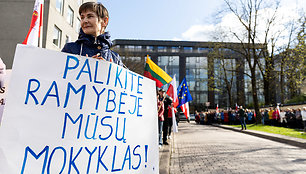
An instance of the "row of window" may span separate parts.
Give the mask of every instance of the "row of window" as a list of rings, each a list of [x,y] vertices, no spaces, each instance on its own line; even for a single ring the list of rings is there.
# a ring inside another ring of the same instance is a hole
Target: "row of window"
[[[174,47],[176,46],[170,47],[162,46],[158,46],[154,48],[154,46],[139,46],[129,45],[125,45],[124,48],[130,51],[144,51],[142,50],[148,51],[152,51],[150,52],[157,50],[155,51],[162,52],[180,52],[181,48],[181,47]],[[193,53],[191,52],[202,53],[207,53],[213,49],[209,48],[200,48],[186,47],[182,47],[183,48],[182,51],[184,52]],[[117,44],[116,48],[120,48],[119,44],[118,46]]]
[[[74,11],[69,4],[68,6],[69,7],[64,9],[64,6],[65,0],[56,0],[56,9],[63,17],[64,15],[64,10],[65,12],[66,16],[66,20],[69,24],[70,26],[74,28],[75,26],[75,30],[78,34],[80,27],[80,19],[77,17],[76,23],[74,23]],[[62,30],[56,25],[54,25],[53,38],[53,44],[59,48],[61,47],[62,39]],[[69,42],[71,41],[71,37],[67,35],[66,36],[65,43]],[[79,6],[83,3],[83,0],[79,0],[77,1]]]
[[[67,13],[66,19],[70,26],[73,27],[74,27],[74,10],[68,5],[67,11],[66,15]],[[58,12],[62,15],[64,15],[64,0],[56,0],[56,8]],[[77,16],[77,21],[75,27],[76,32],[79,32],[80,26],[80,20]],[[80,6],[83,2],[83,0],[78,0],[78,5]]]

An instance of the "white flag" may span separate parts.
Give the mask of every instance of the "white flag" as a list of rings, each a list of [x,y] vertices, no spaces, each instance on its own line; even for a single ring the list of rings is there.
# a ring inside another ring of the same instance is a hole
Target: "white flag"
[[[32,17],[31,21],[30,28],[26,37],[22,44],[36,46],[38,46],[38,40],[40,36],[42,24],[42,16],[43,6],[44,0],[36,0],[34,6]]]

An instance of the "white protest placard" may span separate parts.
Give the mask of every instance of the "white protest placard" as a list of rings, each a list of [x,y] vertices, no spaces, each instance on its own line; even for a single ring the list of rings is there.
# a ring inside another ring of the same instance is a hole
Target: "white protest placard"
[[[158,136],[156,93],[155,82],[115,64],[102,60],[84,57],[22,45],[17,45],[7,99],[0,131],[0,174],[6,174],[27,173],[31,174],[40,173],[78,173],[82,174],[91,173],[139,173],[144,174],[159,173]]]
[[[8,86],[10,79],[11,70],[9,69],[10,70],[5,70],[5,74],[1,74],[0,76],[2,75],[4,77],[0,77],[1,85],[0,86],[0,127],[1,125],[2,117],[4,108],[6,101],[6,95],[8,90]]]

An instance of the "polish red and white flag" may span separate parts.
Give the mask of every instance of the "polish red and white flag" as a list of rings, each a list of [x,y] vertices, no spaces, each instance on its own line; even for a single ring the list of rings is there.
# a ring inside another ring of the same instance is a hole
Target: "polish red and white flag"
[[[176,108],[177,107],[179,103],[177,93],[176,79],[176,75],[174,75],[174,78],[173,76],[172,80],[169,85],[167,92],[166,92],[168,96],[170,96],[173,100],[173,106]]]
[[[173,127],[173,132],[178,132],[178,130],[176,120],[174,108],[176,108],[177,107],[179,103],[177,94],[176,77],[176,73],[173,78],[172,79],[172,80],[169,85],[169,87],[166,93],[167,93],[167,95],[171,97],[173,100],[173,107],[171,107]]]
[[[26,37],[22,44],[36,46],[38,46],[38,41],[40,37],[42,28],[42,23],[43,19],[42,16],[43,12],[43,8],[44,0],[35,0],[35,2],[32,17],[31,21],[30,28]]]
[[[219,113],[219,110],[218,105],[217,103],[216,109],[216,113]]]
[[[187,102],[180,107],[186,117],[187,120],[190,116],[189,111],[189,102]]]

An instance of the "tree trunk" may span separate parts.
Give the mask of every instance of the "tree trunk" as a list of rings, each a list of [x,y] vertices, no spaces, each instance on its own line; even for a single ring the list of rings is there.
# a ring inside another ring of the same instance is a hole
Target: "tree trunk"
[[[267,77],[263,77],[264,91],[264,93],[265,105],[269,105],[270,103],[270,95],[269,92],[270,94],[269,88],[270,90],[269,85],[269,81]]]
[[[232,99],[231,88],[227,90],[229,91],[226,93],[228,93],[229,105],[231,107],[233,107],[233,103]]]
[[[252,88],[252,92],[254,107],[256,115],[256,124],[260,124],[261,122],[261,118],[262,118],[261,114],[259,110],[258,98],[257,93],[257,86],[256,77],[255,68],[252,68],[251,71],[251,78]]]

